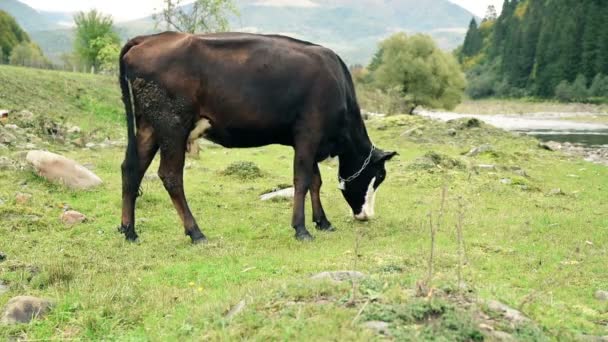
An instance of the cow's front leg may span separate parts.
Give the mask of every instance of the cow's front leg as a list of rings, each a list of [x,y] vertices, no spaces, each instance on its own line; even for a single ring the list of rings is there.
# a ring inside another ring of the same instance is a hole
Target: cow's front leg
[[[313,167],[314,161],[309,150],[298,150],[297,147],[294,159],[294,198],[293,207],[292,226],[296,232],[295,236],[297,240],[304,241],[310,241],[314,239],[312,235],[308,231],[305,226],[305,197],[311,185],[313,174]]]
[[[312,204],[313,220],[316,226],[316,230],[327,231],[335,231],[335,229],[332,225],[327,218],[321,203],[320,195],[320,191],[322,184],[322,180],[318,164],[315,162],[313,170],[313,176],[311,186],[311,200]]]

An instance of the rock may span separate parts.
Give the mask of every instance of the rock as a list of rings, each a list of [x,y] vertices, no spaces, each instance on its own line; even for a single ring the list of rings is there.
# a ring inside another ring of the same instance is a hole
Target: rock
[[[260,198],[263,201],[275,200],[284,199],[290,199],[294,197],[294,187],[280,190],[262,195]]]
[[[509,185],[513,183],[513,181],[512,180],[508,178],[503,178],[505,179],[501,179],[500,181],[502,184]]]
[[[565,194],[560,188],[556,188],[549,191],[548,195],[553,196],[565,195]]]
[[[466,154],[466,156],[471,157],[472,157],[488,152],[493,151],[493,147],[492,146],[488,144],[484,144],[484,145],[479,146],[472,149]]]
[[[245,309],[246,305],[246,301],[244,300],[242,300],[236,305],[232,308],[226,313],[225,318],[229,320],[231,319],[240,313]]]
[[[508,320],[514,324],[518,325],[524,323],[529,322],[529,319],[523,315],[520,311],[514,309],[500,302],[492,300],[487,303],[488,308],[491,310],[501,314]]]
[[[18,193],[15,198],[16,204],[20,205],[24,205],[29,203],[31,200],[33,196],[31,194],[19,193]]]
[[[74,126],[70,128],[67,131],[67,133],[72,134],[77,134],[81,133],[81,128],[77,126]]]
[[[3,315],[0,323],[6,325],[24,323],[29,323],[31,320],[43,317],[47,313],[49,312],[52,306],[51,302],[49,300],[27,296],[19,296],[11,299],[5,307]]]
[[[489,170],[496,170],[496,166],[491,164],[481,164],[477,166],[478,169]]]
[[[608,335],[606,336],[601,336],[583,335],[579,335],[576,339],[576,341],[583,342],[608,342]]]
[[[70,210],[63,212],[60,218],[63,224],[67,226],[71,226],[76,225],[83,222],[87,219],[85,215],[76,211]]]
[[[8,124],[4,126],[6,128],[12,130],[18,130],[20,129],[19,126],[18,126],[14,124]]]
[[[99,177],[89,170],[72,160],[56,154],[44,151],[32,151],[27,154],[26,161],[31,164],[40,176],[52,182],[60,183],[72,189],[89,189],[101,185],[103,182]]]
[[[2,282],[0,280],[0,296],[8,292],[9,292],[10,288]]]
[[[599,290],[595,292],[595,297],[597,300],[604,301],[608,301],[608,291],[600,290]]]
[[[17,138],[12,134],[5,130],[0,130],[0,143],[5,144],[9,144],[7,145],[13,144],[16,142]]]
[[[457,135],[457,131],[455,129],[451,128],[449,130],[448,128],[447,134],[450,136],[455,136]]]
[[[521,169],[516,169],[514,170],[514,174],[515,174],[519,176],[527,178],[529,177],[525,170]]]
[[[13,161],[6,157],[0,157],[0,171],[7,170],[13,170],[15,169],[15,165],[13,162]]]
[[[25,110],[22,111],[14,115],[14,119],[20,121],[29,121],[33,120],[35,115],[32,112]]]
[[[539,142],[539,147],[549,151],[558,151],[562,149],[563,148],[562,144],[559,143],[554,141],[548,141],[550,142],[540,143]]]
[[[334,272],[323,272],[315,275],[310,278],[316,280],[329,280],[337,282],[341,282],[351,280],[358,280],[366,277],[363,273],[355,271],[336,271]]]
[[[96,145],[93,143],[88,143],[84,146],[87,148],[90,148],[91,149],[95,147]]]
[[[492,341],[506,342],[517,341],[511,334],[501,331],[492,331],[491,333]]]
[[[384,335],[390,335],[389,324],[389,323],[381,321],[371,321],[363,323],[363,326],[368,329],[372,330],[379,334]]]

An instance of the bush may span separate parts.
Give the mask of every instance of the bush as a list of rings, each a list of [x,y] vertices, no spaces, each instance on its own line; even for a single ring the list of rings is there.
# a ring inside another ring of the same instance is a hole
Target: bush
[[[259,178],[263,176],[263,174],[261,170],[255,163],[247,161],[240,161],[230,164],[222,173],[223,175],[230,176],[234,176],[238,178],[245,179],[252,179]]]

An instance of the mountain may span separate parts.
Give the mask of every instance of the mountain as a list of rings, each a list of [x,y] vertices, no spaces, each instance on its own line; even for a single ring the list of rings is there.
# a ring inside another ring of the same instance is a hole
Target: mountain
[[[377,47],[378,42],[392,33],[400,31],[429,33],[443,49],[453,49],[461,43],[473,14],[447,0],[425,0],[423,6],[419,0],[244,0],[235,0],[240,12],[240,17],[231,19],[231,30],[258,33],[278,33],[292,36],[324,45],[333,49],[338,53],[350,64],[367,64]],[[46,13],[30,9],[29,13],[20,8],[22,15],[13,14],[48,55],[56,61],[61,53],[70,51],[72,47],[73,33],[68,29],[48,26],[57,25],[61,20],[54,19]],[[123,39],[154,32],[155,26],[151,16],[137,20],[117,24],[117,29]],[[35,22],[43,19],[46,24],[35,29],[23,23],[31,21]],[[28,7],[15,0],[0,0],[0,4],[7,3],[16,3]]]
[[[72,21],[72,15],[69,13],[39,11],[30,7],[27,5],[16,0],[0,0],[0,10],[3,10],[12,15],[23,29],[30,33],[36,31],[59,29],[66,26],[64,24]]]

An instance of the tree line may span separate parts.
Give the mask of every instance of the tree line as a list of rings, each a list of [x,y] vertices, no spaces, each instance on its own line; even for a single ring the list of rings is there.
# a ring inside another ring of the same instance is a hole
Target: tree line
[[[455,53],[467,72],[469,83],[467,93],[474,98],[493,96],[515,97],[532,96],[546,98],[557,98],[564,101],[591,101],[608,97],[608,29],[604,26],[608,19],[608,0],[505,0],[500,16],[496,18],[487,17],[478,25],[476,20],[472,19],[463,46]]]

